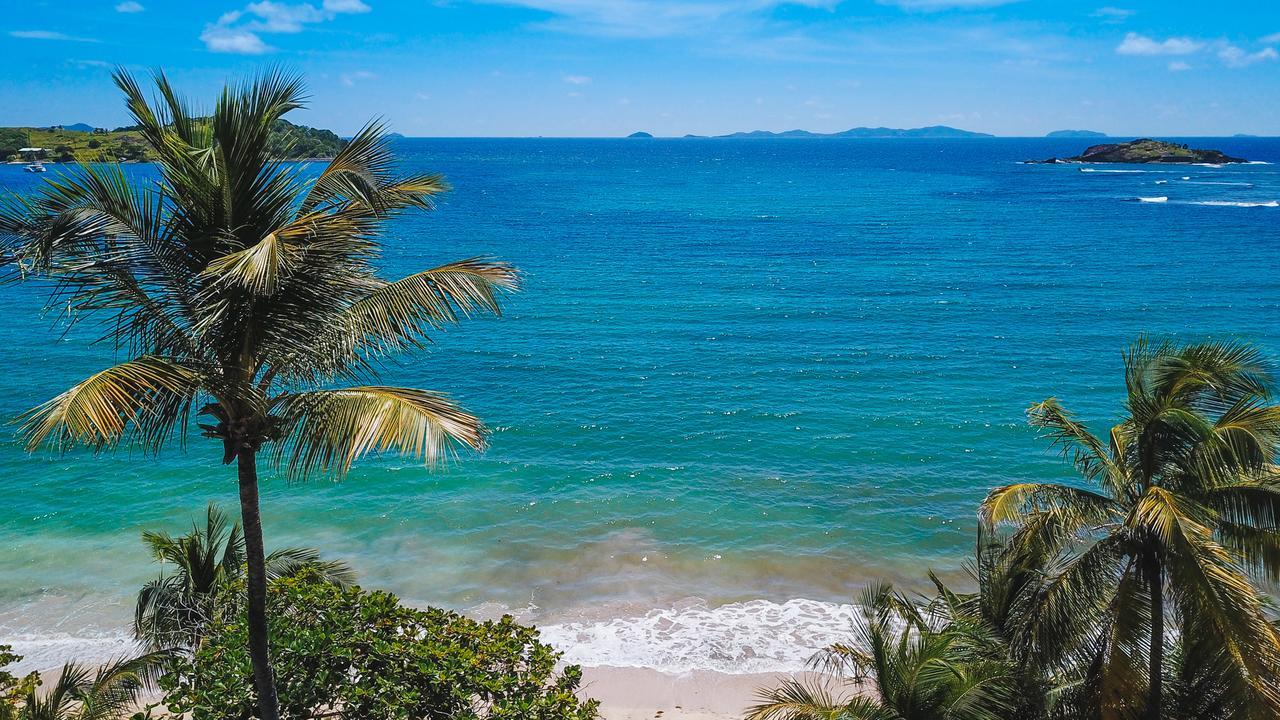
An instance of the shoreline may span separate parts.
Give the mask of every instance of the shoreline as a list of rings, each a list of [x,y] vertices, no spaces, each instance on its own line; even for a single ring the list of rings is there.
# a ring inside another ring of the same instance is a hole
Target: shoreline
[[[774,686],[784,679],[794,677],[813,682],[821,677],[813,673],[775,673],[731,674],[703,671],[675,674],[640,668],[602,666],[583,669],[582,695],[600,700],[602,720],[741,720],[749,708],[756,703],[759,690]]]

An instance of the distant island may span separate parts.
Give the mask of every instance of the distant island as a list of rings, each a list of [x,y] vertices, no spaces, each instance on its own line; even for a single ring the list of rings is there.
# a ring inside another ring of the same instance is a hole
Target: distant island
[[[1081,155],[1065,158],[1052,158],[1040,161],[1027,161],[1033,163],[1114,163],[1215,164],[1244,163],[1246,160],[1229,156],[1217,150],[1193,149],[1184,144],[1178,144],[1148,139],[1139,139],[1123,143],[1101,144],[1088,147]]]
[[[629,139],[651,139],[655,136],[647,132],[642,131],[638,131],[626,136]]]
[[[0,127],[0,161],[15,160],[21,148],[42,148],[42,160],[60,162],[145,162],[154,159],[137,126],[130,126],[107,130],[80,123],[76,125],[44,127]],[[347,143],[331,131],[295,124],[282,119],[277,122],[268,139],[268,146],[273,157],[285,160],[334,157]]]
[[[963,130],[947,126],[931,126],[919,128],[905,129],[881,127],[872,128],[866,127],[859,127],[835,133],[817,133],[800,129],[777,132],[759,130],[748,132],[739,132],[726,135],[710,136],[711,139],[764,138],[910,138],[935,139],[974,138],[990,138],[994,135]],[[685,138],[707,138],[708,136],[686,135]]]
[[[1045,138],[1103,138],[1108,137],[1105,133],[1088,130],[1069,130],[1058,130],[1047,133]]]

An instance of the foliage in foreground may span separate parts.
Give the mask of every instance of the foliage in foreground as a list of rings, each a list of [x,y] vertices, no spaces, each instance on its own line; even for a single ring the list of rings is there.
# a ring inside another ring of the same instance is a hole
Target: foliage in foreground
[[[596,701],[579,701],[575,695],[582,675],[575,665],[556,673],[559,654],[539,641],[537,630],[516,624],[511,617],[481,623],[442,609],[419,610],[402,605],[393,594],[325,583],[314,572],[273,582],[268,595],[272,651],[282,718],[297,720],[322,716],[366,720],[433,718],[467,720],[588,720],[596,717]],[[191,656],[178,659],[161,681],[170,710],[197,720],[245,719],[255,717],[256,707],[243,615],[227,622],[214,621],[202,647]]]
[[[211,621],[232,617],[243,609],[243,593],[237,582],[243,579],[245,570],[244,540],[238,523],[233,524],[222,510],[212,504],[207,507],[204,526],[193,523],[191,532],[176,538],[164,532],[143,532],[143,539],[154,559],[173,569],[146,584],[139,592],[136,603],[134,629],[135,637],[152,650],[171,649],[191,650],[199,646]],[[316,550],[305,548],[285,548],[268,554],[265,560],[267,579],[273,581],[309,570],[328,582],[344,586],[354,581],[354,573],[345,563],[322,560]]]
[[[1262,356],[1239,343],[1152,346],[1140,341],[1125,355],[1126,416],[1101,440],[1051,399],[1030,408],[1031,424],[1046,431],[1081,476],[1081,484],[1018,483],[992,491],[979,514],[986,534],[1009,529],[1005,554],[1012,562],[1042,569],[1047,579],[1024,589],[1018,642],[1044,664],[1080,674],[1080,702],[1090,715],[1165,717],[1170,651],[1181,641],[1181,652],[1227,691],[1229,718],[1280,717],[1280,635],[1268,620],[1255,580],[1280,580],[1280,486],[1280,406],[1271,402],[1272,380]]]
[[[15,720],[18,716],[18,709],[24,698],[36,688],[40,682],[38,674],[32,673],[20,678],[7,671],[5,668],[20,661],[22,657],[13,653],[10,645],[0,645],[0,720]]]
[[[119,659],[95,668],[72,662],[63,666],[52,685],[42,689],[38,676],[33,673],[18,681],[2,669],[7,665],[22,659],[10,652],[8,646],[0,646],[0,720],[117,720],[128,716],[136,709],[141,691],[149,684],[159,666],[169,658],[165,653],[152,653],[133,659]],[[145,717],[135,713],[134,718]]]
[[[1151,345],[1139,341],[1125,356],[1126,416],[1101,440],[1051,399],[1030,408],[1031,425],[1046,431],[1082,477],[1078,484],[1021,483],[995,489],[982,504],[978,555],[972,566],[978,592],[961,596],[936,581],[937,595],[913,601],[881,589],[868,594],[856,645],[832,647],[816,659],[819,670],[833,671],[839,679],[873,679],[874,697],[833,698],[826,687],[791,682],[764,692],[751,720],[984,720],[988,718],[1144,720],[1260,720],[1280,717],[1280,633],[1267,614],[1267,599],[1255,583],[1280,580],[1280,405],[1273,404],[1269,369],[1256,350],[1240,344]]]
[[[747,715],[750,720],[996,720],[1029,717],[1038,710],[1037,694],[1025,692],[1023,677],[1010,659],[1006,644],[996,628],[975,612],[977,605],[940,585],[937,599],[924,605],[893,591],[889,585],[870,585],[859,600],[860,613],[852,644],[831,645],[812,660],[815,669],[845,682],[831,688],[831,683],[788,680],[776,688],[761,691],[759,704]]]

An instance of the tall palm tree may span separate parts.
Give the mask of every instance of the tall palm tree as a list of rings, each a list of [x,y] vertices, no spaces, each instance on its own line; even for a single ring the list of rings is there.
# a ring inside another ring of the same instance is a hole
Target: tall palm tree
[[[1237,343],[1153,346],[1141,340],[1125,354],[1126,417],[1103,439],[1094,435],[1052,398],[1029,409],[1031,425],[1046,431],[1081,476],[1079,484],[1021,483],[995,489],[979,511],[984,534],[1010,531],[1006,551],[1018,567],[1040,567],[1041,579],[1021,589],[1017,644],[1044,661],[1084,672],[1079,694],[1093,716],[1162,718],[1170,663],[1165,649],[1184,638],[1232,703],[1232,718],[1276,717],[1280,710],[1280,637],[1267,620],[1254,579],[1280,579],[1280,476],[1275,465],[1280,442],[1280,406],[1270,403],[1270,377],[1257,350]]]
[[[164,532],[143,532],[143,539],[155,560],[173,566],[173,571],[147,583],[139,592],[135,610],[135,637],[153,650],[172,649],[195,649],[200,645],[209,622],[216,618],[225,618],[241,607],[239,595],[234,593],[236,582],[244,575],[245,547],[239,524],[232,524],[224,512],[212,503],[208,506],[203,527],[194,524],[190,533],[176,538]],[[325,581],[344,586],[354,581],[354,574],[346,564],[335,561],[322,561],[317,550],[306,548],[283,548],[267,555],[264,563],[268,581],[294,575],[304,569],[314,570]]]
[[[825,674],[857,682],[870,679],[874,694],[853,694],[844,698],[822,683],[806,683],[792,678],[760,693],[760,703],[749,711],[748,720],[1002,720],[1013,717],[1026,717],[1017,694],[1019,679],[994,628],[979,618],[961,610],[958,598],[943,589],[938,601],[922,606],[894,592],[889,585],[877,584],[866,588],[859,602],[860,619],[856,625],[854,643],[834,645],[817,654],[812,664]]]
[[[236,462],[245,548],[249,646],[262,719],[278,720],[278,706],[269,659],[265,598],[267,578],[258,492],[258,455],[271,445],[270,458],[298,477],[318,470],[339,476],[369,452],[398,451],[430,462],[459,448],[482,448],[487,431],[478,419],[438,392],[367,384],[335,389],[331,383],[372,378],[386,354],[421,347],[428,332],[478,312],[498,313],[501,293],[518,285],[513,267],[487,259],[462,260],[387,282],[376,275],[380,236],[387,221],[405,209],[427,209],[446,186],[439,175],[397,176],[382,125],[372,124],[361,130],[318,174],[270,157],[267,135],[280,116],[304,105],[300,79],[274,71],[223,90],[209,118],[196,115],[160,72],[154,77],[158,99],[150,102],[132,77],[120,70],[114,77],[156,162],[159,181],[134,181],[117,166],[79,166],[28,197],[9,197],[0,209],[0,233],[12,272],[53,278],[52,307],[104,319],[104,336],[130,359],[96,373],[28,414],[23,428],[29,445],[112,447],[126,440],[154,452],[187,428],[192,410],[213,419],[199,427],[221,443],[224,464]]]

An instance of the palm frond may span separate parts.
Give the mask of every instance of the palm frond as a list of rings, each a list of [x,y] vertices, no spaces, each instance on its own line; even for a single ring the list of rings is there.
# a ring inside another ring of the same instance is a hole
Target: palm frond
[[[285,461],[291,474],[296,477],[317,469],[344,476],[355,460],[371,452],[395,451],[430,463],[460,446],[482,450],[487,432],[481,422],[443,395],[420,390],[371,386],[283,395],[277,399],[272,413],[281,419],[283,441],[277,444],[277,461]]]
[[[1123,473],[1108,453],[1102,441],[1090,432],[1085,425],[1075,420],[1061,405],[1055,397],[1030,406],[1027,412],[1029,421],[1032,426],[1045,432],[1064,457],[1068,457],[1081,475],[1087,480],[1100,483],[1108,487],[1116,485]]]
[[[183,365],[163,358],[144,356],[101,371],[19,418],[28,449],[33,450],[47,442],[65,450],[74,445],[84,445],[97,449],[119,442],[131,426],[144,449],[157,450],[183,421],[200,387],[200,375]]]

